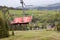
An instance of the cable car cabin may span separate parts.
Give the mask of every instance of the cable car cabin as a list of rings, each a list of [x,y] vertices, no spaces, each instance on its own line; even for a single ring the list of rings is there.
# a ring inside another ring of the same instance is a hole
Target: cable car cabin
[[[32,20],[32,16],[27,16],[29,17],[25,17],[13,18],[15,19],[11,22],[11,26],[10,29],[11,31],[13,27],[14,30],[27,30],[27,26]]]
[[[32,16],[29,16],[25,17],[25,9],[24,8],[25,4],[23,0],[20,0],[21,5],[22,3],[22,8],[23,12],[22,10],[23,13],[22,13],[24,17],[16,18],[11,22],[11,29],[15,29],[16,31],[16,29],[21,30],[25,29],[24,30],[27,28],[27,24],[29,24],[32,20]]]

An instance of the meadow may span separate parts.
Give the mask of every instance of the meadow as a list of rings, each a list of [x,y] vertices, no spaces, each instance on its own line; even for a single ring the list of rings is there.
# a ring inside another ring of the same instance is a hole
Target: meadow
[[[33,22],[40,26],[41,24],[46,23],[47,23],[47,21],[51,23],[51,22],[55,22],[56,20],[55,21],[56,17],[56,14],[60,15],[58,13],[60,12],[53,10],[25,10],[25,13],[24,14],[23,14],[22,10],[9,10],[10,15],[11,14],[15,16],[9,16],[12,17],[14,20],[14,18],[19,17],[23,17],[24,15],[25,14],[25,16],[33,16],[34,19]]]
[[[14,31],[15,35],[16,36],[12,36],[11,32],[12,33],[11,31],[9,31],[10,37],[1,39],[0,40],[60,40],[60,33],[56,31],[52,31],[40,30],[30,30],[26,31]],[[26,12],[27,16],[34,16],[34,18],[38,18],[39,19],[35,21],[36,24],[40,26],[41,25],[43,24],[41,23],[46,23],[47,19],[48,20],[54,21],[55,20],[55,16],[57,13],[57,12],[53,10],[47,11],[49,10],[41,10],[43,11],[39,10],[28,10],[26,11],[25,9],[25,14]],[[22,17],[23,16],[22,11],[23,10],[9,10],[10,15],[11,14],[15,16],[10,16],[7,14],[6,13],[6,18],[10,20],[12,20],[8,18],[8,15],[11,19],[11,17],[15,18],[18,17]],[[2,13],[1,10],[0,13]],[[3,15],[2,14],[2,16],[3,16]]]
[[[1,39],[0,40],[60,40],[60,33],[55,31],[51,31],[41,30],[30,30],[26,31],[17,31],[13,32],[15,33],[15,36],[11,36],[11,30],[10,33],[10,37]]]

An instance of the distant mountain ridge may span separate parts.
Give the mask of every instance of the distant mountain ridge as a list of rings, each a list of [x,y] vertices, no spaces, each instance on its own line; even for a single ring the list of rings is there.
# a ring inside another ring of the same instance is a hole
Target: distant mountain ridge
[[[57,4],[51,4],[47,6],[49,7],[53,7],[60,6],[60,3],[55,3]]]
[[[60,3],[55,3],[57,4],[52,4],[47,6],[47,8],[51,10],[60,9]]]
[[[51,4],[47,6],[44,7],[40,6],[32,6],[28,7],[28,6],[23,8],[26,10],[58,10],[59,9],[60,11],[60,3],[55,3],[57,4]],[[15,7],[7,7],[10,9],[15,9],[20,10],[24,9],[20,6],[18,7],[13,8]],[[0,10],[2,7],[4,6],[0,6]]]
[[[57,4],[52,4],[45,7],[36,7],[37,10],[55,10],[60,9],[60,3],[55,3]]]

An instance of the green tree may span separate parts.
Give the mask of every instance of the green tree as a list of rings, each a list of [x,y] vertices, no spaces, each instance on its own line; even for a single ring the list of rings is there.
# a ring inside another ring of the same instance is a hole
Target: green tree
[[[4,20],[2,14],[1,9],[0,12],[0,38],[7,37],[9,36],[9,33],[7,29],[9,28],[5,25],[5,23],[7,21]]]

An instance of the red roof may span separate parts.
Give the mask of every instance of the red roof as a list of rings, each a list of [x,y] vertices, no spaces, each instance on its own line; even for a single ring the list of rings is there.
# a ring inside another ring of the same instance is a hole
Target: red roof
[[[27,16],[29,17],[25,17],[15,18],[11,23],[11,24],[22,23],[28,23],[32,21],[32,16]]]

